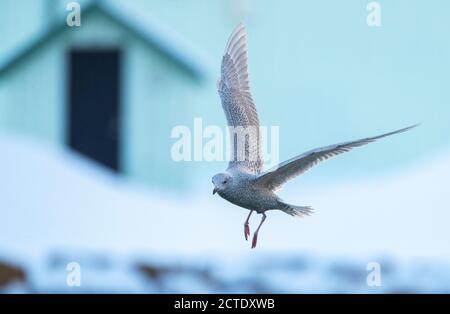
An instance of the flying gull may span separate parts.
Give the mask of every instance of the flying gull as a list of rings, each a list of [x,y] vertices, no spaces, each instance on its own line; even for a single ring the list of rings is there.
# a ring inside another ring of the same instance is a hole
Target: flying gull
[[[256,247],[259,231],[266,218],[266,210],[280,210],[292,216],[297,216],[301,217],[312,213],[313,209],[308,206],[298,206],[289,204],[282,200],[276,193],[286,182],[302,174],[319,163],[332,157],[372,142],[378,139],[409,130],[418,125],[411,126],[377,136],[332,145],[311,150],[286,161],[271,169],[263,172],[263,163],[258,114],[250,92],[249,80],[247,68],[247,36],[244,25],[240,24],[232,33],[226,46],[221,67],[221,76],[218,82],[217,87],[230,131],[232,149],[228,167],[225,172],[214,175],[212,182],[214,186],[213,194],[217,193],[226,200],[236,205],[250,210],[244,225],[244,233],[246,241],[250,234],[249,219],[254,210],[263,216],[254,234],[252,242],[252,248]]]

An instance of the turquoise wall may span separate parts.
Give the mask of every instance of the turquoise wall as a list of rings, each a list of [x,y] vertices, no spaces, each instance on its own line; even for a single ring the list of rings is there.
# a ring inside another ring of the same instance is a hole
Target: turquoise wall
[[[161,169],[174,173],[191,173],[198,182],[226,166],[225,162],[209,163],[175,163],[170,160],[171,129],[178,124],[192,125],[194,117],[202,117],[205,124],[226,125],[214,82],[219,74],[220,59],[227,37],[240,20],[246,23],[249,35],[249,66],[252,91],[259,111],[262,124],[280,126],[280,160],[285,159],[314,147],[377,134],[418,122],[423,122],[422,126],[408,134],[401,135],[370,146],[319,167],[313,175],[320,180],[335,179],[394,171],[415,163],[425,162],[450,149],[450,91],[447,86],[450,79],[450,43],[448,39],[450,2],[444,0],[422,1],[381,1],[382,27],[373,29],[366,24],[367,0],[333,1],[306,1],[288,0],[276,3],[268,0],[227,1],[193,0],[131,0],[126,2],[110,0],[172,29],[205,53],[204,63],[213,66],[210,75],[202,84],[193,83],[185,73],[152,50],[143,47],[130,49],[134,61],[127,64],[127,126],[126,171],[140,180],[179,184],[178,180],[171,179]],[[34,122],[34,116],[46,122],[28,130],[52,139],[62,138],[61,110],[57,103],[61,95],[58,67],[52,68],[56,48],[46,48],[46,53],[29,66],[29,74],[16,74],[17,80],[0,84],[0,101],[14,100],[23,111],[16,111],[7,122],[2,116],[3,126],[13,124],[26,131]],[[17,34],[10,32],[1,47],[10,46],[22,40],[40,24],[31,18],[33,10],[41,12],[34,3],[28,12],[23,0],[17,6],[28,18],[1,20],[10,30],[17,23]],[[48,66],[48,81],[33,86],[32,77]],[[7,16],[16,9],[16,1],[4,0],[0,5],[7,10],[0,14]],[[35,98],[47,113],[37,112],[30,103]],[[21,89],[26,85],[37,96],[23,95]],[[129,47],[142,47],[138,41],[128,40]],[[47,84],[54,90],[50,95],[43,95]],[[11,109],[3,103],[0,107],[0,114]],[[97,32],[101,33],[111,25],[106,23]],[[153,143],[158,143],[158,151],[152,151]],[[154,163],[149,163],[150,156],[157,156]]]
[[[121,159],[123,171],[129,178],[152,185],[173,188],[181,187],[187,184],[188,168],[172,162],[170,155],[171,140],[169,131],[172,126],[185,121],[189,111],[195,107],[196,93],[201,93],[201,83],[182,67],[157,49],[142,40],[102,13],[95,11],[84,17],[81,28],[67,28],[2,75],[0,79],[0,110],[2,117],[0,128],[3,132],[29,136],[41,141],[61,146],[65,146],[66,130],[66,55],[71,48],[87,47],[92,48],[117,47],[123,50],[123,147]],[[178,176],[178,180],[171,179],[174,175]]]
[[[135,0],[141,11],[149,11],[209,53],[215,63],[218,77],[220,60],[227,37],[240,20],[246,23],[249,39],[249,69],[252,90],[263,125],[280,125],[280,159],[286,159],[308,149],[337,142],[374,135],[418,122],[424,123],[411,133],[391,138],[325,164],[314,171],[314,177],[325,180],[331,177],[338,179],[353,176],[364,176],[404,169],[410,165],[428,161],[450,149],[450,91],[447,85],[450,81],[450,43],[448,39],[450,2],[445,0],[419,1],[396,0],[392,1],[380,0],[382,24],[380,28],[368,27],[366,20],[368,13],[366,0],[334,1],[307,1],[289,0],[274,2],[269,0],[255,1],[155,1]],[[209,99],[197,113],[210,121],[224,123],[216,91],[211,85]],[[217,116],[211,116],[211,105],[215,108]]]

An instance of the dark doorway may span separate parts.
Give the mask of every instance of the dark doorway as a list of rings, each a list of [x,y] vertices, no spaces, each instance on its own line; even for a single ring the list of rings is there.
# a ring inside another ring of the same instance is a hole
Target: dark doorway
[[[69,53],[68,62],[69,96],[68,125],[68,143],[71,148],[118,172],[120,160],[121,134],[120,130],[121,118],[120,98],[121,80],[120,72],[121,66],[121,55],[119,50],[73,50]]]

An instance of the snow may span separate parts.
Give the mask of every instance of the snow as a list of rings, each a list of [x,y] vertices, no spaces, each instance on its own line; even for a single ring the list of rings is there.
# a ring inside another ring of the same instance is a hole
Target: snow
[[[69,150],[46,145],[27,138],[1,136],[0,141],[0,172],[2,176],[0,183],[0,258],[24,266],[32,284],[22,289],[55,292],[259,292],[393,292],[402,290],[420,292],[450,290],[450,228],[450,196],[447,191],[450,184],[450,152],[393,174],[383,174],[363,180],[340,182],[311,182],[309,174],[287,186],[281,195],[294,204],[314,206],[316,213],[304,219],[295,219],[280,212],[270,212],[261,232],[257,250],[250,250],[250,243],[243,240],[243,222],[248,212],[211,195],[209,176],[204,183],[194,181],[192,191],[163,191],[137,185],[102,168]],[[82,264],[83,283],[81,288],[67,287],[65,265],[73,260]],[[366,264],[379,261],[383,272],[383,287],[369,288],[366,283]],[[138,266],[151,264],[158,269],[172,269],[158,281],[146,278]],[[255,215],[250,222],[254,229],[260,219]],[[16,292],[22,290],[15,285],[9,291]]]

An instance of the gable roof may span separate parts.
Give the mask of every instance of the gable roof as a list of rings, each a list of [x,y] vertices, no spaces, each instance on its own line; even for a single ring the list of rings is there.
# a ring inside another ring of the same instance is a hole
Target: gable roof
[[[176,63],[185,69],[196,78],[200,79],[207,75],[208,71],[208,64],[204,62],[205,58],[197,49],[166,28],[165,28],[153,21],[147,16],[140,16],[135,12],[128,11],[122,7],[120,9],[106,2],[100,1],[96,1],[82,6],[82,22],[84,16],[93,11],[98,10],[118,23],[130,31],[150,46],[159,50],[171,58]],[[61,32],[67,29],[66,18],[56,22],[41,31],[33,38],[8,55],[0,58],[0,76],[4,75],[6,72],[42,46],[49,40]]]

